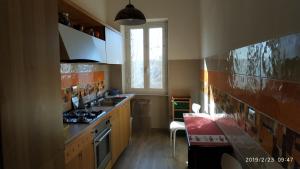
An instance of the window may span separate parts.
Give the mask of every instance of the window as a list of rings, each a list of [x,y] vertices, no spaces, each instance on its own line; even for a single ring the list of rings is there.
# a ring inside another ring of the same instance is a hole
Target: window
[[[125,86],[127,92],[131,92],[139,94],[166,94],[166,75],[167,47],[166,43],[167,31],[167,27],[166,29],[167,22],[148,22],[144,25],[138,26],[127,26],[125,29],[126,46],[127,52],[126,50],[125,72],[126,72],[125,77],[126,81]]]

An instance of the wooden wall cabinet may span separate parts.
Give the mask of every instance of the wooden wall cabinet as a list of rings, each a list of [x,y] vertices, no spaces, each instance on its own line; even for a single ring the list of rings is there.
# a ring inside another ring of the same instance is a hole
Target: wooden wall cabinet
[[[62,109],[60,78],[59,40],[57,28],[57,1],[53,0],[1,0],[0,5],[0,18],[1,22],[0,31],[1,75],[0,94],[0,121],[1,153],[0,168],[9,169],[62,169],[64,166],[64,143]]]
[[[82,25],[86,28],[92,28],[100,34],[99,39],[90,36],[85,33],[74,30],[73,28],[69,28],[67,33],[65,32],[61,35],[66,49],[68,50],[68,55],[70,56],[65,56],[66,54],[64,50],[61,51],[62,61],[66,61],[71,58],[72,59],[82,59],[85,57],[93,57],[89,60],[99,61],[100,63],[115,64],[123,64],[123,39],[121,33],[117,31],[111,27],[95,17],[87,11],[83,9],[75,3],[70,0],[59,0],[59,4],[58,6],[59,12],[65,12],[69,14],[69,19],[73,25]],[[91,56],[99,56],[97,55],[101,56],[97,58]],[[103,43],[105,43],[103,51]],[[73,29],[73,31],[69,30]],[[62,30],[59,31],[62,32]]]
[[[62,54],[61,56],[61,60],[86,60],[97,61],[101,63],[106,63],[106,48],[105,41],[101,39],[91,36],[83,32],[74,29],[68,26],[66,26],[62,24],[58,24],[58,27],[61,38],[64,46],[67,52],[67,56],[66,56]]]
[[[106,27],[105,29],[106,43],[106,49],[107,63],[110,64],[123,64],[123,40],[122,35],[118,32],[112,30]]]

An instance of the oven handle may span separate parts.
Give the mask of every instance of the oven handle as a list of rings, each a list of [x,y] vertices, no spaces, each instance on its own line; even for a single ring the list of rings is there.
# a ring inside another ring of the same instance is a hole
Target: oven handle
[[[102,141],[107,135],[111,133],[111,129],[109,129],[100,139],[96,138],[95,141],[95,143],[98,143]]]

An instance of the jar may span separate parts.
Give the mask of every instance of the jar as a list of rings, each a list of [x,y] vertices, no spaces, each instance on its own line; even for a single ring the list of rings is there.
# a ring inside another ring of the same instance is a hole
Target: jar
[[[69,26],[71,26],[71,23],[69,17],[69,13],[64,12],[60,12],[59,15],[59,22],[62,24]]]

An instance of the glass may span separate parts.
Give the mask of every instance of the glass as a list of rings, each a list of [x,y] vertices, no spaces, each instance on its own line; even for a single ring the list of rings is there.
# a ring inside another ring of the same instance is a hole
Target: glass
[[[163,28],[150,28],[149,31],[149,75],[150,77],[149,78],[150,88],[157,89],[162,89],[163,87]]]
[[[130,32],[130,48],[131,50],[130,55],[131,75],[131,88],[144,88],[144,44],[143,29],[131,29]]]

